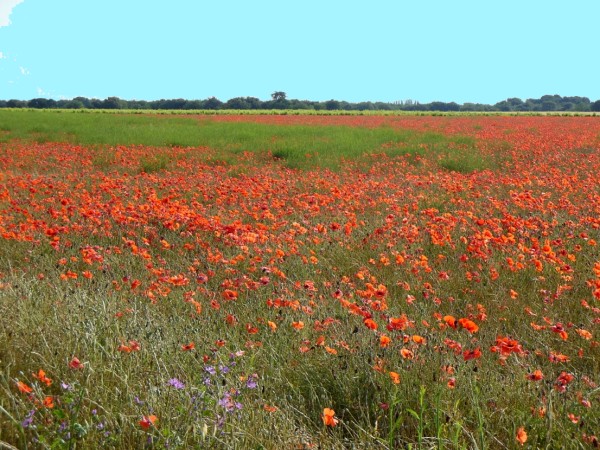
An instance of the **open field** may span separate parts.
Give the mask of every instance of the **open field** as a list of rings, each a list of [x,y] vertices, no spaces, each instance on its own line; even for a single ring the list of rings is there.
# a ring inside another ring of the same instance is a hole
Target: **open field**
[[[600,186],[600,118],[551,116],[271,115],[168,116],[164,115],[0,111],[0,445],[21,448],[486,448],[596,448],[600,431]]]

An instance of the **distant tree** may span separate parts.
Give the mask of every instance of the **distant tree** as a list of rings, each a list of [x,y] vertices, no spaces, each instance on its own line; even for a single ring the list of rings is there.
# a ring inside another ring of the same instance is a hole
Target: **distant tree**
[[[205,109],[217,109],[221,108],[223,104],[220,100],[215,97],[210,97],[202,102],[202,108]]]
[[[331,100],[325,102],[325,109],[328,110],[337,110],[341,109],[341,106],[339,101],[331,99]]]
[[[42,98],[37,98],[29,100],[27,106],[31,108],[35,108],[42,109],[52,108],[56,106],[56,101],[52,99]]]
[[[80,102],[82,104],[84,108],[90,108],[92,107],[91,102],[91,100],[85,97],[79,96],[72,99],[74,101]]]
[[[189,110],[198,110],[203,108],[203,102],[200,100],[191,100],[186,102],[184,109]]]
[[[285,92],[280,91],[276,91],[271,94],[272,100],[276,102],[282,101],[286,100],[287,96]]]
[[[596,112],[600,111],[600,100],[594,101],[596,102],[591,103],[591,108],[590,106],[591,111],[595,111]]]
[[[362,111],[369,110],[373,110],[374,108],[372,103],[370,102],[361,102],[356,105],[356,109]]]
[[[253,100],[258,100],[258,105],[261,102],[257,99],[254,99],[250,97],[237,97],[229,100],[224,104],[224,108],[227,109],[245,110],[250,109],[256,109],[257,103]]]
[[[557,103],[553,100],[543,100],[541,104],[541,107],[542,111],[555,111],[559,108],[558,107]]]
[[[74,99],[69,101],[63,102],[65,103],[61,105],[62,108],[71,109],[85,109],[85,104],[80,100]]]
[[[11,99],[7,101],[7,107],[12,108],[23,108],[27,107],[27,102],[22,100]]]
[[[125,105],[124,106],[124,101],[122,100],[118,97],[109,97],[103,101],[102,102],[102,108],[107,109],[124,109]]]
[[[457,103],[453,102],[448,103],[442,102],[431,102],[429,105],[429,110],[434,111],[459,111],[460,107]]]

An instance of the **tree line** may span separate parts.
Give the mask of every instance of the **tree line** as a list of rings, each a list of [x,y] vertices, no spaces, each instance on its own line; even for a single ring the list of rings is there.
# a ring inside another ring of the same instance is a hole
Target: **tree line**
[[[316,101],[288,99],[285,92],[277,91],[272,94],[270,100],[263,101],[255,97],[235,97],[224,102],[214,97],[201,100],[176,99],[144,100],[125,100],[118,97],[110,97],[103,99],[80,97],[58,100],[43,98],[36,98],[29,100],[0,100],[0,108],[70,109],[122,109],[145,110],[217,110],[221,109],[242,110],[271,110],[276,109],[364,111],[377,110],[420,111],[499,112],[542,112],[561,111],[581,112],[600,111],[600,99],[592,103],[588,97],[562,97],[558,95],[545,95],[538,99],[528,99],[524,101],[518,98],[510,98],[493,104],[443,102],[437,101],[426,103],[410,100],[391,102],[364,102],[354,103],[336,100]]]

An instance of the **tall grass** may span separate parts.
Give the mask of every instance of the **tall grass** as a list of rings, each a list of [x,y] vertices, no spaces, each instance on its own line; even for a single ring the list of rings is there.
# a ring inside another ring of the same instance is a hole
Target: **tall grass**
[[[17,110],[13,111],[0,111],[0,123],[4,132],[4,139],[32,140],[38,142],[67,142],[90,146],[142,145],[160,147],[208,147],[217,151],[221,160],[230,162],[243,152],[251,152],[271,157],[289,167],[304,169],[318,167],[338,168],[342,160],[359,160],[366,155],[385,155],[438,156],[440,167],[461,172],[468,172],[493,167],[489,157],[481,155],[473,138],[462,136],[448,136],[429,132],[425,133],[388,127],[368,128],[341,126],[275,126],[257,123],[230,123],[188,117],[124,114],[104,114],[97,112],[78,114],[71,112]],[[99,156],[97,164],[106,166],[108,159]]]

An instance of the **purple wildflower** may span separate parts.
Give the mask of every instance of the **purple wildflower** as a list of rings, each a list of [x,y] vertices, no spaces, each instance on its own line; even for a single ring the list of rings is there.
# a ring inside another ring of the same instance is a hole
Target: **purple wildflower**
[[[257,386],[257,382],[258,376],[256,373],[249,376],[246,383],[246,387],[249,389],[255,389]]]
[[[27,428],[31,426],[33,422],[33,417],[35,413],[36,410],[30,410],[25,419],[21,422],[21,425],[24,427],[22,428]]]
[[[184,383],[178,379],[177,378],[173,378],[169,380],[168,383],[170,385],[176,389],[184,389],[185,387]]]

